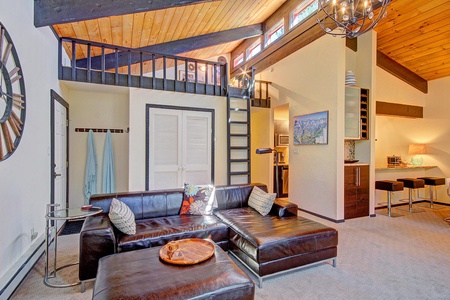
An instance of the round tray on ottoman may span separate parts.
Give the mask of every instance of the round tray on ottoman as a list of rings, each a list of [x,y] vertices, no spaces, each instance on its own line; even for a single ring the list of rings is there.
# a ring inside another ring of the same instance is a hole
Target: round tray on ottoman
[[[170,242],[161,248],[159,252],[159,255],[162,260],[168,263],[180,265],[191,265],[199,263],[204,261],[208,259],[214,255],[215,248],[213,243],[207,240],[200,239],[196,238],[186,239],[178,240]]]

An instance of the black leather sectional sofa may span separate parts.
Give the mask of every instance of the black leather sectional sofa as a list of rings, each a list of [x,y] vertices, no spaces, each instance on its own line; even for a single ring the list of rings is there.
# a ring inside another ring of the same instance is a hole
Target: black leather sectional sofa
[[[79,279],[83,281],[95,278],[99,259],[110,254],[164,245],[170,241],[185,238],[209,238],[224,250],[227,251],[238,259],[259,278],[259,285],[262,285],[262,277],[301,266],[330,259],[335,267],[337,254],[338,234],[335,229],[297,215],[298,205],[277,198],[269,215],[263,216],[248,205],[248,200],[253,187],[258,186],[267,192],[267,187],[262,184],[249,184],[217,187],[215,192],[218,207],[212,216],[192,215],[179,215],[183,197],[183,189],[137,192],[97,195],[91,197],[90,204],[103,208],[103,214],[88,217],[85,221],[80,236],[80,256]],[[116,229],[108,217],[109,207],[113,198],[117,198],[129,206],[136,216],[136,235],[126,235]]]

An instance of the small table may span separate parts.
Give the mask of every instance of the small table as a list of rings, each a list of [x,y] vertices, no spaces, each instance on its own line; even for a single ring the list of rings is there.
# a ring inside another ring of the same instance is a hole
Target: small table
[[[58,284],[49,282],[51,278],[56,278],[57,271],[67,267],[79,264],[78,262],[61,266],[57,268],[56,266],[57,262],[57,220],[67,220],[65,221],[81,219],[101,213],[103,210],[98,207],[92,207],[88,210],[83,210],[81,207],[72,209],[67,208],[50,211],[52,207],[56,207],[60,204],[47,204],[46,223],[46,239],[45,262],[44,284],[50,287],[56,287],[60,288],[80,285],[80,281],[74,283],[64,284]],[[53,271],[49,272],[49,248],[53,240],[54,244]],[[54,230],[54,240],[52,234]]]

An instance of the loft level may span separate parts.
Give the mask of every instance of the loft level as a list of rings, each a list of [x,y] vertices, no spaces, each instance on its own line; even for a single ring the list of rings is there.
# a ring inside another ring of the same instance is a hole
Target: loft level
[[[60,80],[74,81],[101,84],[179,92],[221,96],[225,96],[227,92],[227,64],[194,59],[176,56],[144,52],[135,49],[68,38],[60,38],[59,43],[59,52],[58,75]]]

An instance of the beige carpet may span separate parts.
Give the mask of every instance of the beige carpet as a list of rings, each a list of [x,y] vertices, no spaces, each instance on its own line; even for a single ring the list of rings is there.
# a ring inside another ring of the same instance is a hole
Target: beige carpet
[[[302,215],[336,228],[339,232],[339,239],[337,268],[333,268],[328,262],[263,280],[263,289],[256,288],[256,299],[306,299],[310,300],[321,299],[450,299],[450,225],[442,220],[444,216],[450,216],[450,208],[445,207],[438,210],[425,209],[424,213],[408,213],[395,208],[396,212],[403,213],[404,217],[394,218],[378,215],[374,218],[359,218],[337,224],[303,213]],[[44,263],[42,257],[20,286],[11,299],[91,299],[92,295],[93,282],[87,284],[86,293],[80,293],[80,286],[69,288],[49,288],[43,284]],[[77,260],[78,244],[78,235],[60,236],[59,243],[59,257],[61,264]],[[68,280],[77,280],[77,267],[71,267],[61,272],[60,276]]]

